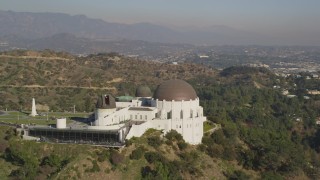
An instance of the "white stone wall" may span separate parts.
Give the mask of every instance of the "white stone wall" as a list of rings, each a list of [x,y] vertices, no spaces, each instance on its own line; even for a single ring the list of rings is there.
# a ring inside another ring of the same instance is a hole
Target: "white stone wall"
[[[142,121],[146,121],[151,120],[155,118],[155,115],[157,111],[155,108],[153,111],[149,111],[133,110],[129,110],[128,112],[130,121],[131,120]]]
[[[138,107],[142,106],[142,101],[141,101],[137,99],[133,99],[131,105],[133,107]]]
[[[132,125],[132,126],[129,132],[126,137],[126,139],[131,139],[133,137],[139,137],[143,135],[145,131],[151,127],[152,126],[150,122],[151,121],[147,121],[139,125]]]
[[[88,126],[87,129],[94,130],[114,130],[125,129],[125,125],[123,124],[116,124],[118,125],[103,126]]]
[[[131,103],[124,103],[118,105],[124,106],[125,104],[129,105],[122,109],[116,111],[116,109],[96,109],[96,120],[94,124],[96,126],[110,126],[121,123],[126,120],[147,121],[139,125],[133,125],[125,139],[129,139],[134,136],[139,138],[147,129],[152,128],[162,130],[166,133],[170,131],[171,129],[175,130],[182,135],[185,141],[191,144],[200,144],[203,136],[203,122],[207,119],[203,115],[203,108],[199,104],[199,99],[187,101],[165,101],[151,100],[151,107],[152,111],[145,110],[145,111],[141,109],[129,110],[130,107],[141,107],[141,101],[135,100]]]
[[[199,104],[199,99],[187,101],[162,101],[154,100],[151,102],[152,106],[157,107],[158,109],[158,119],[152,121],[153,128],[158,129],[162,129],[166,132],[170,131],[171,129],[175,130],[182,135],[185,141],[191,144],[200,144],[203,136],[203,123],[206,119],[206,117],[203,117],[203,108]]]
[[[128,114],[128,108],[126,108],[116,111],[116,109],[96,109],[95,116],[94,126],[107,126],[111,125],[118,124],[129,119]]]
[[[116,124],[118,124],[124,121],[129,120],[146,121],[154,119],[157,111],[154,107],[152,111],[134,110],[129,110],[130,107],[126,107],[128,108],[123,108],[119,110],[112,109],[97,109],[95,115],[95,121],[93,125],[96,126],[108,126]]]
[[[166,133],[169,132],[171,129],[171,123],[170,125],[171,121],[170,120],[166,120],[157,119],[150,121],[151,125],[151,129],[152,128],[159,130],[163,130],[165,134]]]
[[[119,108],[124,108],[132,106],[132,102],[116,102],[116,107]]]

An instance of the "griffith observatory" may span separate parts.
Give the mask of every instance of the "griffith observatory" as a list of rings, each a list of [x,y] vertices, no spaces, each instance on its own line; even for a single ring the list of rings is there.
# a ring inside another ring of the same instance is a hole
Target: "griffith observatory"
[[[23,128],[25,137],[34,137],[44,141],[48,141],[62,143],[69,143],[90,144],[108,146],[120,147],[124,145],[126,139],[142,136],[150,128],[160,130],[165,134],[172,130],[175,130],[182,135],[183,138],[187,143],[195,145],[201,143],[203,135],[203,122],[207,120],[203,113],[203,109],[199,104],[199,99],[193,87],[185,81],[176,79],[166,81],[161,84],[155,89],[153,94],[148,86],[139,86],[136,90],[135,97],[127,96],[114,97],[110,94],[100,95],[97,101],[94,116],[90,121],[90,125],[78,127],[66,127],[66,119],[57,119],[57,123],[56,127],[51,127],[27,126]]]
[[[126,127],[123,122],[131,120],[133,122],[125,138],[129,139],[133,137],[140,137],[147,129],[152,128],[163,131],[165,134],[171,130],[175,130],[182,135],[185,141],[191,144],[197,144],[201,143],[203,132],[203,122],[207,120],[203,113],[203,109],[199,104],[199,99],[195,91],[191,85],[182,80],[168,80],[159,85],[153,94],[153,96],[148,86],[139,86],[136,90],[135,98],[130,101],[125,101],[117,100],[111,95],[103,95],[99,97],[96,105],[95,118],[92,125],[90,128],[103,130],[120,129],[124,132],[126,131]]]

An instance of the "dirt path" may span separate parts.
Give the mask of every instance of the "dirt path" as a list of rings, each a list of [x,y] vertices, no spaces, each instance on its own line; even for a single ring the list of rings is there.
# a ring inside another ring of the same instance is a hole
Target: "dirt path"
[[[16,56],[4,55],[0,55],[0,59],[1,57],[8,58],[23,59],[40,59],[55,60],[75,60],[73,59],[64,58],[58,57],[49,57],[33,56]]]
[[[78,88],[83,89],[92,89],[96,90],[100,89],[105,90],[114,90],[117,88],[113,87],[93,87],[77,86],[49,86],[33,85],[24,85],[20,86],[16,85],[0,85],[0,87],[16,87],[33,88],[71,88],[80,89]]]
[[[217,130],[221,129],[221,124],[212,123],[216,126],[215,127],[203,133],[207,133],[211,134]]]

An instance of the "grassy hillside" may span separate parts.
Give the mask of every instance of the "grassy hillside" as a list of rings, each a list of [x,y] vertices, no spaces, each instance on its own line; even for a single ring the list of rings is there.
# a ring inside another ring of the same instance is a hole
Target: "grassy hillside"
[[[2,99],[0,103],[0,109],[18,110],[21,106],[24,109],[31,109],[31,97],[36,97],[37,103],[46,106],[55,111],[69,111],[75,104],[78,111],[92,111],[96,96],[102,93],[111,93],[115,95],[122,95],[127,94],[134,95],[135,89],[139,84],[147,84],[153,89],[163,80],[176,78],[185,79],[190,79],[200,75],[212,75],[216,72],[201,66],[190,64],[183,64],[179,65],[165,64],[149,61],[144,61],[132,59],[115,54],[103,54],[91,55],[87,57],[77,57],[62,53],[56,53],[48,50],[43,52],[23,51],[19,51],[7,52],[0,54],[0,95]]]
[[[220,129],[204,136],[202,145],[192,146],[182,141],[180,136],[174,133],[161,137],[158,131],[150,131],[141,138],[131,139],[125,148],[119,151],[100,147],[38,143],[21,141],[9,128],[1,129],[1,175],[5,178],[11,176],[43,179],[49,174],[52,179],[177,179],[320,179],[320,128],[315,124],[320,116],[319,104],[320,98],[316,95],[305,98],[305,91],[300,91],[310,85],[307,81],[298,83],[299,79],[283,78],[278,77],[265,68],[235,67],[228,68],[220,72],[201,66],[190,64],[173,65],[127,58],[116,54],[99,54],[81,58],[49,51],[39,52],[19,51],[17,52],[8,52],[0,56],[1,69],[0,84],[0,108],[19,109],[21,104],[22,109],[30,109],[31,97],[36,97],[37,102],[55,111],[71,111],[75,103],[77,111],[92,111],[96,97],[99,93],[108,92],[119,95],[126,93],[133,95],[137,84],[147,84],[154,90],[157,84],[167,79],[176,78],[184,79],[191,83],[195,89],[209,121],[219,124]],[[288,89],[290,93],[298,95],[292,99],[282,94],[282,89]],[[282,87],[274,90],[274,86]],[[50,72],[47,76],[45,72]],[[206,125],[206,130],[210,128]]]
[[[80,145],[57,144],[39,143],[31,141],[23,141],[14,135],[13,129],[0,126],[1,137],[0,162],[1,173],[0,175],[1,179],[13,178],[24,179],[93,179],[175,179],[225,179],[238,173],[245,177],[257,178],[259,175],[253,171],[244,170],[235,163],[211,157],[201,150],[200,146],[191,146],[185,143],[177,133],[172,133],[163,138],[160,138],[160,131],[150,130],[145,133],[143,137],[133,139],[127,143],[127,147],[120,150],[110,149],[99,147]]]

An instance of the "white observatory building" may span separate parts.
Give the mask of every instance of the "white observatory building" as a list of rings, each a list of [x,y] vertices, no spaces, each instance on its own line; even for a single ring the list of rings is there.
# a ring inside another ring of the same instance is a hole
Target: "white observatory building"
[[[182,135],[185,141],[191,144],[200,144],[203,136],[203,122],[207,120],[203,113],[203,109],[199,104],[199,99],[195,91],[191,85],[184,81],[175,79],[166,81],[159,85],[153,94],[147,86],[141,86],[136,89],[136,98],[125,101],[118,101],[111,95],[103,95],[98,98],[95,114],[95,119],[89,129],[104,130],[116,130],[127,139],[134,137],[140,137],[147,129],[152,128],[162,130],[165,134],[171,130],[175,130]],[[130,126],[127,125],[129,121]]]

